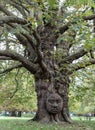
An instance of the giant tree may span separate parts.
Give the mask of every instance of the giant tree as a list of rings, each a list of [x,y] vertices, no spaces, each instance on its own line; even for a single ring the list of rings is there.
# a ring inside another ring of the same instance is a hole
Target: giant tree
[[[67,0],[61,3],[57,0],[11,0],[1,0],[0,7],[0,42],[0,59],[2,63],[0,68],[1,68],[0,74],[8,73],[8,72],[18,68],[24,67],[29,73],[34,75],[35,81],[35,90],[37,94],[37,101],[38,99],[37,107],[38,107],[36,115],[33,120],[38,121],[46,122],[53,121],[55,122],[64,121],[71,123],[72,122],[69,115],[68,100],[68,93],[70,80],[69,77],[73,72],[90,65],[95,64],[94,53],[94,45],[93,47],[95,41],[93,28],[95,16],[94,11],[94,2],[91,0],[89,2],[84,0],[80,0],[74,4],[75,1],[69,2],[71,1]],[[10,64],[12,67],[4,67],[5,63]]]

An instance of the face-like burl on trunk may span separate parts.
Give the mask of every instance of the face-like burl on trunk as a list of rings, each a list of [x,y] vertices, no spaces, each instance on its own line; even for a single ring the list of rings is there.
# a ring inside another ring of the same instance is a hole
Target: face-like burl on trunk
[[[46,107],[48,112],[52,114],[59,114],[57,113],[61,112],[63,105],[63,101],[61,97],[59,97],[61,96],[56,93],[51,93],[53,94],[48,95],[46,102]]]

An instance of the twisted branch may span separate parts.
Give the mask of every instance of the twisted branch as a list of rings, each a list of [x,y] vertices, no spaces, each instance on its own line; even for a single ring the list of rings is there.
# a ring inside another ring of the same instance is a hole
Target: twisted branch
[[[65,32],[69,29],[69,25],[70,27],[71,25],[77,23],[75,22],[67,22],[64,26],[60,27],[56,33],[54,34],[58,37],[59,32],[60,33],[63,34]],[[84,16],[82,17],[84,21],[87,20],[91,20],[95,19],[95,14],[92,14],[94,15]]]
[[[79,62],[75,64],[71,64],[70,66],[71,70],[70,72],[71,74],[75,71],[82,69],[89,66],[93,64],[95,64],[95,59],[91,59],[81,62]]]
[[[84,48],[75,53],[69,56],[65,57],[62,61],[62,63],[66,63],[64,62],[69,63],[70,63],[75,60],[83,56],[88,53]]]
[[[27,21],[23,19],[13,16],[0,16],[0,25],[4,24],[4,23],[8,24],[9,23],[14,23],[23,24],[21,25],[25,24],[23,25],[27,24]]]
[[[11,58],[13,60],[15,60],[21,62],[23,66],[24,67],[29,71],[33,73],[34,74],[36,72],[37,68],[36,69],[37,66],[32,63],[27,59],[21,55],[15,52],[14,52],[7,50],[3,50],[5,51],[0,51],[0,56],[5,56]]]

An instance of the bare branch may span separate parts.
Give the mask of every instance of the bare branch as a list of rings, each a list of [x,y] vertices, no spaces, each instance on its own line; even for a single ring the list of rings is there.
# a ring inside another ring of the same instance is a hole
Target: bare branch
[[[67,24],[62,27],[58,28],[60,29],[55,33],[56,37],[58,37],[58,34],[61,33],[62,34],[70,28],[68,27],[72,24],[69,22]]]
[[[83,16],[83,19],[86,20],[91,20],[95,19],[95,14],[87,16]]]
[[[69,25],[70,27],[71,25],[77,23],[75,21],[73,22],[67,22],[64,26],[60,27],[58,31],[55,33],[56,37],[58,37],[58,34],[61,33],[62,34],[69,29]],[[95,19],[95,14],[87,16],[83,16],[83,20],[85,21],[86,20],[91,20]]]
[[[29,34],[25,33],[21,32],[23,33],[17,32],[14,33],[14,34],[18,40],[20,44],[21,44],[26,47],[26,48],[28,52],[29,55],[30,53],[33,54],[33,49],[35,48],[34,45],[33,40],[31,36]],[[11,24],[7,26],[7,29],[9,33],[11,30],[16,28],[16,25]]]
[[[41,39],[37,32],[34,30],[33,31],[33,36],[35,37],[37,44],[36,46],[39,47],[41,43]]]
[[[26,49],[25,53],[26,51],[25,56],[26,58],[28,55],[28,59],[32,61],[33,62],[34,62],[34,55],[35,57],[36,55],[34,49],[35,51],[35,43],[33,42],[34,40],[32,37],[32,33],[30,36],[29,33],[26,33],[22,31],[21,33],[17,32],[14,33],[14,34],[17,38],[20,44],[21,44],[26,48],[25,51]],[[12,24],[9,24],[7,27],[8,32],[11,31],[11,30],[16,28],[16,25]],[[37,58],[36,57],[36,59],[37,59]],[[33,60],[32,60],[32,59],[33,59]]]
[[[2,56],[0,56],[0,60],[12,60],[10,57]]]
[[[84,49],[82,49],[77,52],[69,56],[68,56],[62,60],[63,64],[65,62],[69,63],[68,62],[70,63],[75,60],[85,55],[86,53],[87,55],[87,51]]]
[[[37,55],[37,60],[39,64],[43,71],[48,72],[49,72],[49,71],[46,64],[45,63],[43,59],[43,55],[40,49],[40,45],[41,41],[39,35],[38,36],[37,32],[33,31],[33,34],[35,38],[37,44],[34,43],[32,37],[30,35],[24,34],[23,34],[28,40],[31,44],[33,48]]]
[[[14,14],[6,9],[6,6],[2,5],[2,3],[0,3],[0,11],[1,11],[7,15],[10,16],[16,16]]]
[[[26,2],[30,5],[32,5],[32,2],[30,0],[26,0]]]
[[[25,39],[26,38],[30,45],[28,46],[31,46],[35,51],[35,46],[36,46],[34,42],[33,43],[33,39],[32,36],[26,33],[22,33],[22,35]],[[19,35],[19,34],[18,33],[18,35]]]
[[[43,61],[43,55],[42,55],[42,52],[40,51],[40,43],[41,43],[41,41],[39,35],[37,34],[38,33],[33,30],[33,35],[34,35],[36,42],[38,43],[35,45],[35,43],[33,41],[32,37],[28,34],[27,33],[22,33],[23,35],[22,37],[21,34],[15,33],[16,36],[20,42],[21,41],[20,43],[26,46],[27,45],[29,47],[29,50],[31,48],[32,51],[32,48],[36,51],[37,54],[37,57],[38,57],[38,62],[43,71],[50,71],[47,69],[47,67],[44,61]],[[28,42],[25,42],[26,40],[25,38],[23,38],[23,36],[27,38]],[[15,28],[15,25],[12,24],[12,27]],[[21,40],[21,39],[23,39]],[[25,44],[27,44],[25,45]],[[31,48],[31,47],[33,47]],[[10,16],[11,17],[11,16]],[[13,18],[13,17],[12,18]]]
[[[15,60],[21,62],[23,66],[24,67],[29,71],[32,73],[35,73],[37,69],[37,66],[32,63],[27,59],[21,55],[15,52],[10,51],[6,50],[7,51],[3,50],[5,51],[0,51],[0,56],[5,56],[11,58],[13,60]]]
[[[14,91],[10,97],[11,98],[13,98],[16,92],[18,91],[19,87],[18,81],[17,77],[19,73],[19,69],[18,69],[16,74],[15,77],[16,87]]]
[[[95,59],[90,59],[88,60],[84,60],[86,61],[75,63],[77,64],[73,64],[69,65],[71,66],[71,73],[70,71],[71,75],[73,72],[83,68],[85,68],[91,65],[95,64]]]
[[[11,16],[0,16],[0,24],[5,24],[3,23],[9,24],[7,23],[12,23],[25,24],[23,25],[27,24],[27,21],[23,19],[17,17]]]
[[[25,11],[29,12],[28,11],[26,7],[25,9],[25,7],[20,1],[16,2],[18,1],[13,1],[13,0],[9,2],[12,6],[16,8],[23,16],[24,17],[26,17],[27,16]]]
[[[15,69],[23,67],[23,65],[22,64],[18,64],[18,65],[13,66],[2,71],[0,73],[1,74],[7,73]]]
[[[41,51],[40,50],[40,42],[41,44],[40,38],[36,32],[34,31],[33,30],[33,34],[35,38],[35,39],[37,42],[35,45],[34,40],[32,37],[32,34],[30,35],[26,33],[22,32],[23,33],[15,33],[15,35],[18,39],[20,43],[27,47],[27,50],[30,54],[32,56],[31,54],[33,54],[33,52],[37,54],[37,59],[38,63],[42,69],[42,70],[48,72],[46,71],[50,71],[47,69],[47,67],[44,61],[43,60],[43,56]],[[12,27],[10,27],[11,29],[13,27],[14,29],[15,27],[16,26],[12,24]]]

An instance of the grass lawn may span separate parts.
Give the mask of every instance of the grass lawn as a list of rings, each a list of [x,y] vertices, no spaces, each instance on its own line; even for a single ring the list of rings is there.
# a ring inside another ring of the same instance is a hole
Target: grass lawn
[[[90,120],[92,121],[81,120],[81,122],[76,116],[74,119],[74,123],[72,124],[66,124],[68,123],[61,124],[63,123],[57,124],[44,124],[33,122],[32,123],[28,122],[27,121],[31,118],[20,118],[4,117],[0,117],[0,130],[95,130],[95,119]]]

